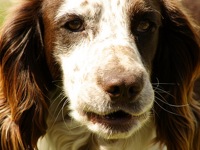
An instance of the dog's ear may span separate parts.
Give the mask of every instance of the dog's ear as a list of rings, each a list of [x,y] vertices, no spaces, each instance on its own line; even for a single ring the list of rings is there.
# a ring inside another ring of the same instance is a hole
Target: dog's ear
[[[39,0],[32,0],[19,4],[18,8],[14,10],[2,29],[0,39],[0,55],[1,83],[0,116],[0,129],[1,149],[8,150],[33,149],[36,145],[38,138],[45,133],[46,128],[45,115],[47,115],[47,111],[48,107],[45,94],[48,87],[48,82],[50,79],[44,55],[42,33],[43,35],[41,12],[40,13],[41,1]]]
[[[157,138],[156,140],[167,145],[167,148],[171,150],[175,150],[179,149],[184,150],[200,149],[200,143],[196,141],[200,133],[197,130],[198,126],[197,122],[200,118],[200,104],[192,98],[192,92],[194,81],[196,75],[199,70],[198,68],[200,64],[200,47],[199,38],[197,34],[197,29],[195,25],[185,12],[182,6],[177,3],[177,1],[169,0],[161,0],[161,4],[162,26],[160,30],[160,38],[158,49],[154,61],[153,67],[152,82],[158,84],[155,84],[155,94],[156,98],[155,103],[155,113],[157,129]]]

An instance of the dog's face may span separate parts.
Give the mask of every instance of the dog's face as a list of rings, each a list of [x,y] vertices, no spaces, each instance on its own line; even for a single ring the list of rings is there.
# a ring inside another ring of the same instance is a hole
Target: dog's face
[[[139,129],[149,118],[151,109],[154,102],[154,92],[150,80],[152,63],[157,47],[159,32],[159,28],[161,24],[161,17],[158,3],[154,0],[78,0],[72,1],[70,0],[56,1],[44,0],[44,6],[52,9],[44,9],[43,17],[44,23],[44,39],[47,59],[52,73],[56,77],[56,72],[55,62],[60,65],[62,74],[63,85],[63,89],[69,101],[70,116],[81,124],[86,126],[92,131],[105,138],[113,139],[118,138],[125,138],[131,135]],[[51,10],[51,12],[44,11]]]

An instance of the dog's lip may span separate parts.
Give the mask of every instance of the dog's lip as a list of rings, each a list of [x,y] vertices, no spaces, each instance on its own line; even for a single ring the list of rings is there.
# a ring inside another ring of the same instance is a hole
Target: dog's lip
[[[104,115],[101,115],[97,113],[92,112],[88,112],[86,113],[88,118],[91,122],[95,124],[95,123],[99,123],[104,125],[111,126],[117,125],[132,124],[135,120],[139,119],[142,115],[133,115],[122,110],[118,110],[118,111],[108,113]]]

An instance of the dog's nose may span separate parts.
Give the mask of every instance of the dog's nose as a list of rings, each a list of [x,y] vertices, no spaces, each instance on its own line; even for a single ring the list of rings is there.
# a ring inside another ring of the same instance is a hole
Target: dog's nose
[[[109,73],[104,74],[103,77],[102,83],[101,83],[105,92],[108,93],[112,101],[113,100],[119,100],[134,101],[141,91],[143,87],[144,83],[144,81],[142,73],[136,73],[133,71],[122,72],[118,71],[116,69],[112,71],[109,71]]]

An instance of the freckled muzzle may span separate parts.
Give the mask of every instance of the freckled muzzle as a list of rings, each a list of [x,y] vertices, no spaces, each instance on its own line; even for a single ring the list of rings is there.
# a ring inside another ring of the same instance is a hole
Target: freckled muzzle
[[[153,93],[148,74],[140,59],[140,56],[129,46],[111,46],[99,49],[89,48],[93,50],[91,53],[95,56],[90,57],[83,51],[85,55],[82,56],[77,64],[71,66],[80,66],[76,70],[73,75],[68,76],[68,70],[66,73],[67,81],[65,85],[67,85],[66,89],[73,90],[73,92],[68,92],[69,97],[71,100],[70,108],[72,112],[72,117],[79,122],[83,123],[92,131],[105,137],[109,134],[109,138],[118,134],[124,134],[128,132],[131,133],[136,130],[148,119],[150,110],[153,103]],[[94,53],[94,49],[97,51]],[[127,135],[122,135],[123,137]],[[74,81],[71,79],[74,78]]]

